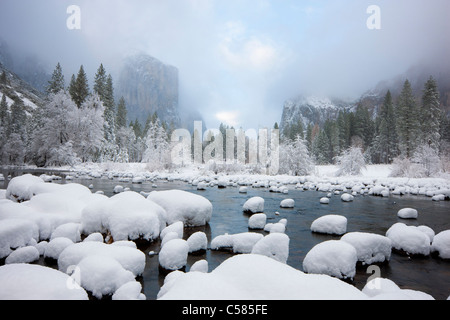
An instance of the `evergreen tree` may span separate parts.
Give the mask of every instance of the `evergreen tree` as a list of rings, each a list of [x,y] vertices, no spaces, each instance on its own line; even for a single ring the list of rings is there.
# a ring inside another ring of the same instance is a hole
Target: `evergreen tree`
[[[54,71],[53,72],[52,76],[50,81],[48,81],[48,85],[46,89],[47,94],[56,94],[61,91],[65,90],[65,82],[63,73],[59,62],[58,62]]]
[[[125,100],[122,96],[119,100],[119,102],[117,108],[116,120],[115,122],[117,130],[119,129],[127,126],[127,112]]]
[[[279,129],[279,126],[277,122],[276,121],[273,128],[275,129]]]
[[[431,77],[425,84],[423,92],[422,101],[422,109],[420,110],[421,126],[421,139],[422,143],[427,144],[435,150],[439,150],[440,134],[441,108],[440,110],[440,98],[438,89],[436,81]]]
[[[131,128],[132,127],[136,137],[136,139],[144,137],[143,136],[143,130],[141,125],[137,118],[136,117],[135,121],[130,123]]]
[[[111,75],[108,75],[104,88],[103,97],[101,95],[100,98],[102,99],[105,109],[104,117],[105,121],[105,137],[106,141],[113,142],[115,139],[115,119],[116,115],[115,104],[114,98],[113,83]]]
[[[7,112],[8,107],[5,94],[3,94],[0,103],[0,125],[1,127],[5,127],[7,126],[9,122],[9,118],[8,111]]]
[[[327,164],[330,162],[329,155],[329,151],[330,147],[329,142],[329,138],[324,130],[320,130],[316,137],[314,139],[312,145],[312,153],[315,158],[315,162],[320,165]]]
[[[89,89],[88,80],[86,74],[84,70],[83,65],[81,65],[78,73],[76,79],[74,75],[72,77],[71,82],[69,88],[69,92],[73,101],[74,101],[78,108],[80,108],[83,103],[84,102],[85,102],[89,94]]]
[[[94,83],[93,90],[96,93],[100,96],[101,100],[105,102],[105,94],[106,82],[107,78],[106,76],[106,72],[103,66],[103,64],[101,64],[98,69],[94,79]]]
[[[354,115],[353,128],[353,132],[352,137],[357,136],[361,138],[364,143],[364,148],[369,147],[372,142],[374,134],[374,124],[370,116],[369,112],[367,108],[360,105],[359,104]]]
[[[413,155],[415,147],[417,143],[417,136],[419,123],[418,122],[416,102],[412,92],[412,89],[409,81],[406,80],[398,100],[397,107],[397,115],[398,119],[397,126],[397,131],[399,139],[399,147],[402,154],[408,158],[409,158]]]
[[[387,164],[392,162],[397,155],[397,140],[396,125],[394,107],[391,93],[389,90],[384,98],[384,102],[380,110],[380,113],[377,120],[378,124],[378,134],[375,148],[379,158],[379,162]]]
[[[7,85],[8,83],[8,81],[7,76],[5,71],[3,70],[1,75],[0,76],[0,84]]]
[[[340,150],[344,150],[348,148],[350,145],[350,128],[349,113],[342,111],[340,111],[338,115],[337,122],[338,137],[339,147]]]

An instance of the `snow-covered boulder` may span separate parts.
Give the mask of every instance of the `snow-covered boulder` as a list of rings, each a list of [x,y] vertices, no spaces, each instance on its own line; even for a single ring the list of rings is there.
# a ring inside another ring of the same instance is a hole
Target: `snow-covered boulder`
[[[398,217],[404,219],[416,219],[418,216],[418,212],[416,209],[410,208],[402,208],[404,209],[400,209],[397,214]]]
[[[341,241],[344,241],[350,244],[356,249],[357,253],[358,261],[362,262],[363,265],[370,265],[374,263],[381,263],[390,260],[391,252],[391,248],[392,244],[390,239],[384,236],[372,233],[354,232],[350,232],[341,237]]]
[[[276,222],[278,223],[267,223],[264,228],[264,231],[272,233],[284,233],[286,229],[286,224],[285,224],[281,222]]]
[[[172,239],[165,244],[161,249],[159,253],[159,262],[160,266],[166,270],[176,270],[181,269],[186,266],[189,249],[189,245],[186,240],[180,239]]]
[[[53,238],[63,237],[68,238],[73,242],[80,242],[81,240],[80,225],[79,223],[66,223],[68,224],[63,224],[57,227],[52,233],[50,240],[55,239]]]
[[[206,198],[202,196],[182,190],[167,190],[165,191],[154,191],[150,193],[147,199],[156,203],[165,209],[165,218],[167,223],[171,224],[177,221],[182,221],[185,226],[189,226],[191,227],[204,225],[209,222],[212,216],[212,211],[213,207],[210,201]]]
[[[263,234],[248,232],[234,234],[230,235],[228,234],[216,236],[211,242],[211,250],[230,250],[236,253],[251,253],[254,245],[265,236],[261,235]]]
[[[311,225],[311,230],[312,232],[329,234],[342,235],[346,233],[347,227],[347,218],[343,216],[339,215],[325,215],[313,221]]]
[[[22,247],[15,250],[5,259],[5,264],[22,263],[31,263],[38,260],[40,255],[39,256],[39,252],[37,248],[33,246],[25,246],[27,247]]]
[[[249,216],[248,227],[250,229],[264,229],[264,227],[266,224],[267,218],[266,214],[262,213],[258,213],[260,214],[255,214],[250,217]]]
[[[21,176],[15,177],[11,179],[6,190],[6,198],[12,200],[16,202],[21,202],[29,200],[33,197],[33,193],[31,189],[33,185],[38,183],[41,184],[45,184],[44,180],[39,177],[30,174],[26,174]]]
[[[143,273],[145,266],[145,254],[140,250],[126,246],[110,245],[100,242],[93,241],[89,242],[81,242],[69,246],[60,253],[58,260],[58,269],[64,272],[66,272],[70,266],[75,266],[84,258],[91,255],[111,257],[117,260],[121,264],[123,268],[132,272],[136,276],[140,275]]]
[[[294,208],[295,204],[295,201],[292,199],[285,199],[281,201],[280,206],[282,208]]]
[[[207,261],[207,260],[202,259],[195,262],[191,267],[189,271],[190,272],[200,272],[207,273],[208,271],[209,265]]]
[[[438,253],[440,258],[445,259],[450,259],[450,230],[446,230],[437,234],[434,238],[431,246],[431,250],[432,252],[436,252]]]
[[[82,241],[87,242],[93,241],[96,242],[102,242],[104,241],[103,236],[102,234],[98,232],[95,232],[90,234]]]
[[[182,239],[178,233],[173,231],[170,231],[165,234],[161,241],[161,247],[162,247],[169,241],[175,239]]]
[[[88,300],[88,296],[85,290],[81,288],[75,289],[69,285],[73,283],[73,279],[66,274],[57,270],[39,265],[29,264],[8,264],[0,267],[0,281],[1,285],[0,296],[0,300]]]
[[[180,221],[177,221],[167,226],[161,231],[160,236],[161,239],[164,239],[169,233],[173,232],[177,234],[177,238],[183,238],[184,230],[184,223]]]
[[[252,197],[245,202],[243,206],[243,211],[251,214],[260,213],[264,212],[264,199],[261,197]]]
[[[248,191],[248,187],[245,186],[241,186],[239,189],[239,193],[247,193]]]
[[[204,251],[207,249],[207,241],[208,243],[207,237],[205,233],[201,231],[199,231],[194,233],[186,240],[189,246],[189,253]]]
[[[354,196],[350,194],[346,193],[345,193],[341,195],[341,200],[345,202],[350,202],[354,200]]]
[[[306,274],[283,263],[259,254],[245,254],[234,256],[226,260],[212,272],[208,273],[192,272],[175,274],[169,281],[165,281],[156,298],[166,300],[327,300],[331,299],[342,300],[368,299],[366,295],[353,286],[337,279],[324,275],[316,275]]]
[[[62,252],[63,251],[69,246],[74,244],[72,240],[69,239],[64,237],[59,237],[51,240],[47,245],[45,249],[44,256],[46,258],[57,260]]]
[[[197,186],[197,190],[206,190],[207,188],[207,183],[203,181],[202,181],[198,183]]]
[[[357,253],[356,249],[350,244],[346,242],[338,240],[329,240],[318,244],[311,249],[304,258],[303,265],[304,272],[318,274],[324,274],[336,277],[342,279],[353,279],[356,273]]]
[[[116,185],[113,189],[113,192],[116,194],[123,192],[124,192],[124,187],[120,185]]]
[[[112,300],[146,300],[145,294],[141,293],[142,289],[142,285],[139,282],[135,281],[131,281],[124,284],[118,288],[112,296]]]
[[[110,257],[104,256],[91,255],[82,259],[77,266],[79,268],[78,272],[80,272],[80,285],[86,290],[92,293],[96,298],[100,299],[105,295],[112,295],[119,288],[126,283],[134,280],[135,276],[129,271],[124,269],[120,263],[115,259]]]
[[[434,238],[435,234],[434,230],[429,227],[424,225],[419,225],[421,226],[417,226],[417,230],[418,229],[427,235],[430,239],[430,244],[432,243]]]
[[[289,238],[286,234],[282,233],[272,233],[259,240],[253,247],[251,254],[260,254],[274,259],[282,263],[286,263],[289,255]]]
[[[398,250],[401,250],[409,254],[429,255],[430,251],[430,238],[425,233],[421,231],[417,228],[413,226],[408,226],[402,223],[396,223],[387,230],[386,235],[392,242],[392,247]]]
[[[375,300],[435,300],[432,296],[426,293],[419,291],[408,289],[402,289],[396,285],[393,281],[385,278],[376,278],[367,282],[367,283],[362,290],[362,292],[372,299]]]
[[[39,241],[39,235],[38,226],[33,222],[28,220],[20,219],[4,219],[0,221],[0,259],[6,257],[11,253],[13,249],[26,246],[33,241]]]
[[[330,200],[328,197],[323,197],[321,198],[320,199],[320,203],[323,204],[329,204]]]
[[[83,233],[88,234],[95,232],[106,233],[108,230],[115,241],[122,240],[135,240],[141,238],[145,240],[155,240],[159,235],[161,230],[165,224],[164,221],[165,210],[155,203],[146,199],[141,195],[135,192],[130,191],[117,194],[110,198],[102,199],[90,203],[82,210],[81,227]]]

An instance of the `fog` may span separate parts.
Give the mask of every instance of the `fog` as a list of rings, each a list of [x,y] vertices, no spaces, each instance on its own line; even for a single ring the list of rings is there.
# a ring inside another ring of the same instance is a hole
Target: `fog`
[[[101,62],[116,80],[120,63],[126,56],[136,53],[146,53],[179,69],[180,85],[180,107],[199,110],[209,127],[217,127],[221,121],[231,125],[252,128],[271,125],[280,119],[284,101],[300,94],[324,95],[350,99],[355,99],[380,81],[388,79],[403,73],[412,66],[421,64],[448,65],[450,50],[450,18],[450,0],[388,0],[384,1],[346,0],[321,1],[217,0],[79,0],[1,0],[0,5],[0,36],[8,45],[13,57],[37,55],[51,72],[58,61],[62,64],[67,81],[82,63],[91,79]],[[70,4],[81,8],[80,30],[69,30],[65,24],[70,15],[65,11]],[[366,23],[371,14],[366,11],[371,4],[380,7],[380,29],[369,29]]]

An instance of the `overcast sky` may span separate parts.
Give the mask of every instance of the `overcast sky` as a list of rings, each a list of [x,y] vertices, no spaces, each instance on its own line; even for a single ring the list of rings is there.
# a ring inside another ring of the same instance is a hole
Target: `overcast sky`
[[[8,43],[10,48],[23,54],[36,54],[48,65],[50,73],[58,61],[62,64],[67,79],[83,64],[91,78],[101,61],[113,77],[122,59],[129,54],[144,52],[178,68],[180,79],[180,106],[200,110],[209,127],[217,127],[221,121],[231,125],[254,129],[260,126],[272,126],[275,121],[280,121],[284,101],[299,94],[331,95],[342,98],[355,98],[381,81],[405,72],[411,66],[426,62],[447,62],[450,55],[450,0],[444,0],[367,0],[295,0],[116,0],[0,0],[0,37]],[[68,5],[79,5],[81,12],[81,30],[69,30],[66,25]],[[381,30],[368,30],[366,23],[370,15],[366,9],[371,5],[378,5],[381,11]]]

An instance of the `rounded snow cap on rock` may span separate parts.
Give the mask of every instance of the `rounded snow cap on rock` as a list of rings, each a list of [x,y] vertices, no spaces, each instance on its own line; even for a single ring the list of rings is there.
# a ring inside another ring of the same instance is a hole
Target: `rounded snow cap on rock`
[[[341,235],[346,233],[347,227],[347,218],[343,216],[339,215],[325,215],[313,221],[311,225],[311,232],[330,234]]]
[[[253,213],[260,213],[264,212],[264,199],[261,197],[252,197],[245,202],[243,206],[243,210],[244,212]]]
[[[295,204],[295,201],[292,199],[285,199],[281,201],[280,206],[282,208],[294,208]]]
[[[399,209],[398,214],[397,212],[398,217],[405,219],[416,219],[418,216],[418,212],[416,209],[410,208],[404,208],[400,210]]]

